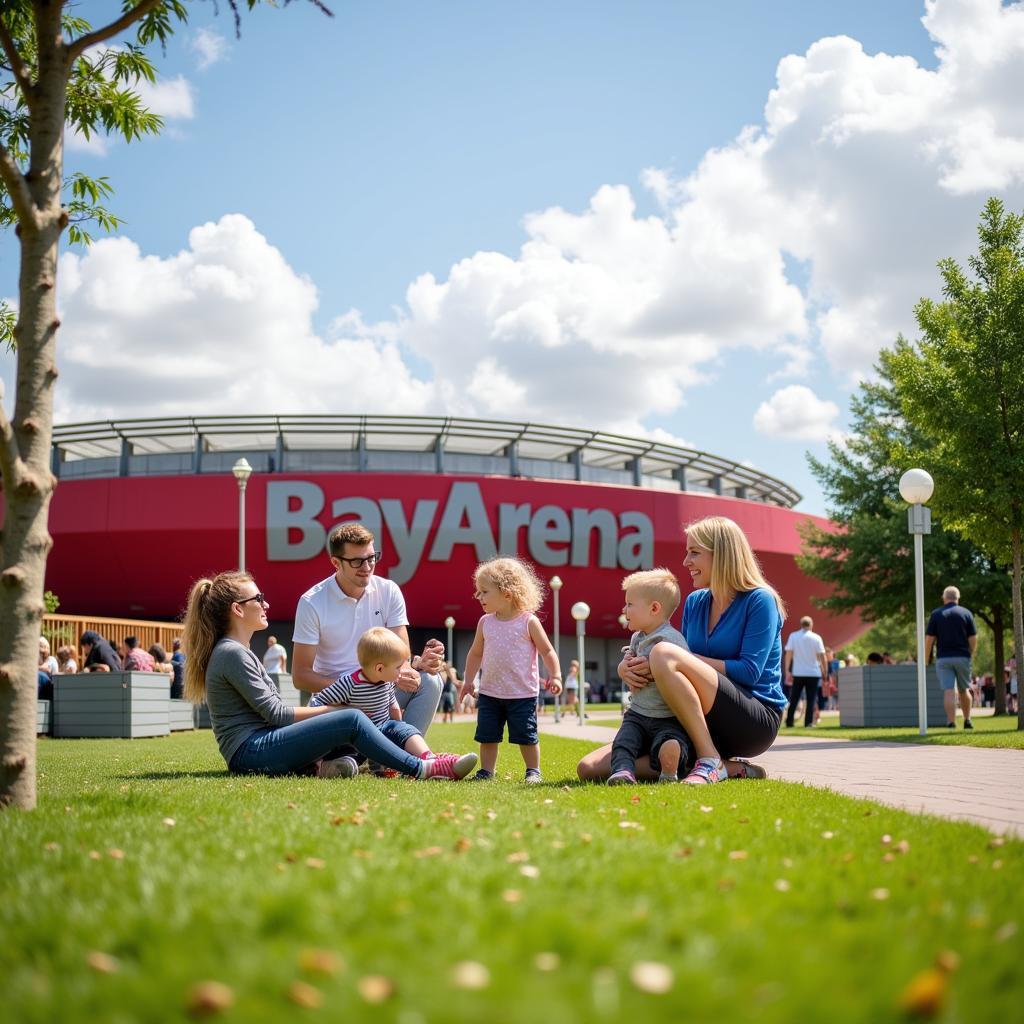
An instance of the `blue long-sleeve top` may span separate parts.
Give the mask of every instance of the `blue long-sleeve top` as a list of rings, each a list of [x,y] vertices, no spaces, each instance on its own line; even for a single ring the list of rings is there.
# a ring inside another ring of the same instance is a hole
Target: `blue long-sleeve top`
[[[681,630],[693,653],[724,662],[725,674],[731,681],[768,705],[782,709],[787,703],[781,684],[782,646],[781,640],[782,620],[774,595],[764,588],[738,593],[709,634],[708,623],[712,600],[710,589],[704,588],[689,594],[684,605]]]

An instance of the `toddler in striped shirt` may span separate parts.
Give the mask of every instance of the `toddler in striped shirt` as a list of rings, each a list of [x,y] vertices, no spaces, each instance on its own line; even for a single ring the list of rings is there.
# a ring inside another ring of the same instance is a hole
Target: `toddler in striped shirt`
[[[402,713],[396,698],[394,685],[402,667],[410,657],[410,651],[404,640],[386,627],[373,627],[362,634],[357,644],[357,656],[360,666],[355,672],[341,676],[337,681],[314,695],[310,702],[311,706],[334,705],[356,709],[363,712],[388,740],[415,756],[428,760],[436,757],[452,759],[452,776],[462,779],[477,763],[477,755],[434,755],[417,729],[402,720]],[[351,756],[357,765],[366,759],[353,748],[333,756]]]

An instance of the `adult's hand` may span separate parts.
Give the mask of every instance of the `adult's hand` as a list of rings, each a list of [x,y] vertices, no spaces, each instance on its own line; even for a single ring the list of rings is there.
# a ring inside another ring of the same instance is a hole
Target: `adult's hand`
[[[439,671],[443,662],[445,653],[444,644],[436,638],[432,638],[427,641],[416,667],[420,671],[435,674]]]
[[[653,678],[648,659],[626,653],[618,667],[618,674],[626,686],[633,692],[642,689],[648,685]]]
[[[419,690],[421,683],[420,672],[412,668],[410,662],[405,662],[400,671],[395,684],[398,689],[410,693],[415,693]]]

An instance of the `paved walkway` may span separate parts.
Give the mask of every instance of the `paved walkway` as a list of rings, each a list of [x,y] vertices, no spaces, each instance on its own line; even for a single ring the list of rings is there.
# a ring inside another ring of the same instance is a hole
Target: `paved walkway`
[[[780,736],[770,750],[755,759],[766,768],[771,778],[826,788],[851,796],[865,798],[908,810],[977,823],[996,833],[1024,837],[1024,750],[832,739],[799,729]],[[542,718],[539,724],[540,732],[606,743],[612,740],[613,731],[606,726],[583,725],[565,718],[558,724]],[[616,712],[594,712],[594,720],[619,718]]]

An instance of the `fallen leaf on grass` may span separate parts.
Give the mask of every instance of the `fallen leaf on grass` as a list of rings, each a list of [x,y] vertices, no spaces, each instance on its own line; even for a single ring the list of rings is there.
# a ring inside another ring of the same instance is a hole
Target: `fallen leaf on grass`
[[[523,895],[521,891],[512,889],[503,890],[502,897],[503,901],[510,904],[521,902]]]
[[[674,856],[678,858],[686,858],[691,856],[693,852],[692,847],[686,847],[676,851]]]
[[[488,820],[493,821],[497,818],[497,814],[494,810],[490,809],[486,812],[486,816]]]
[[[116,848],[112,848],[108,850],[108,856],[113,859],[118,860],[124,860],[125,854],[123,850]]]
[[[910,845],[908,841],[904,839],[900,841],[896,845],[896,849],[900,854],[904,855],[908,853],[910,849]]]
[[[581,843],[586,844],[590,844],[593,838],[590,833],[581,833],[579,838]]]
[[[735,880],[728,878],[722,878],[717,881],[716,885],[719,891],[725,892],[729,891],[735,887]]]
[[[464,853],[472,847],[472,840],[465,836],[461,836],[455,841],[454,848],[457,853]]]
[[[892,840],[891,835],[887,834],[883,834],[880,840],[882,845],[887,845],[891,844]]]
[[[162,819],[162,824],[167,827],[174,827],[176,824],[176,820],[170,817],[166,817]]]
[[[234,994],[231,988],[221,982],[213,981],[204,981],[196,984],[189,991],[186,997],[186,1008],[189,1014],[194,1017],[205,1017],[221,1013],[229,1009],[234,1004]]]
[[[453,966],[451,975],[454,986],[461,989],[474,990],[482,990],[489,986],[491,979],[490,971],[484,964],[474,961],[460,961]]]
[[[749,855],[747,851],[743,850],[734,850],[729,852],[728,857],[730,860],[739,861],[746,860]]]
[[[993,861],[991,866],[993,870],[999,870],[1003,867],[1003,862],[1000,858]]]
[[[634,795],[630,797],[630,803],[635,804],[639,804],[641,801],[641,797],[638,795]]]
[[[395,994],[396,986],[393,980],[383,975],[368,975],[359,979],[357,983],[357,990],[364,1001],[373,1004],[383,1003]]]
[[[700,805],[699,810],[704,813],[709,813],[713,811],[713,806]]]
[[[1014,937],[1017,933],[1018,928],[1016,922],[1008,922],[995,932],[993,937],[996,942],[1004,942]]]
[[[987,845],[989,849],[994,849],[1003,846],[1005,843],[1005,838],[1001,837],[995,837],[988,841]]]
[[[372,859],[373,855],[372,851],[361,849],[354,849],[351,856],[364,859]]]
[[[630,979],[635,987],[641,991],[652,994],[664,994],[672,988],[674,978],[672,970],[666,965],[658,962],[648,961],[639,961],[630,968]]]
[[[521,863],[529,860],[529,853],[526,851],[517,851],[507,855],[506,859],[508,863]]]
[[[888,899],[890,894],[888,888],[880,887],[872,890],[870,894],[871,898],[877,901],[884,901]]]
[[[830,831],[823,831],[820,837],[826,840],[831,840],[834,836],[834,832]]]
[[[788,880],[784,879],[777,879],[774,883],[774,888],[779,892],[784,893],[790,891],[791,886]]]
[[[345,965],[343,959],[333,950],[318,948],[305,948],[299,954],[299,966],[304,971],[311,974],[330,976],[338,974],[343,970]]]
[[[441,846],[431,846],[414,852],[414,857],[420,859],[440,855],[443,851]]]
[[[51,841],[45,844],[44,849],[48,851],[58,851],[60,848],[60,844],[54,841]]]
[[[936,955],[935,962],[935,967],[948,973],[952,973],[959,969],[961,962],[960,956],[956,951],[947,949],[941,951]]]
[[[290,801],[286,803],[286,808],[289,809],[296,809],[298,805],[294,802]]]
[[[288,991],[288,998],[297,1006],[308,1009],[317,1009],[323,1004],[323,993],[313,986],[305,982],[296,980],[292,983]]]
[[[89,853],[89,858],[93,860],[101,860],[102,856],[99,851],[95,850],[91,850]]]
[[[525,877],[532,878],[537,878],[540,874],[540,870],[537,866],[529,864],[525,864],[520,867],[520,874]]]
[[[108,974],[114,974],[119,970],[120,964],[114,957],[106,953],[99,951],[90,951],[86,957],[86,963],[93,970],[99,973]]]
[[[633,821],[627,821],[625,820],[618,823],[619,827],[623,829],[630,829],[643,830],[643,826],[641,823]]]
[[[561,962],[558,954],[553,952],[538,952],[534,959],[534,965],[537,970],[544,972],[551,972],[557,970],[560,966]]]
[[[304,864],[309,868],[316,870],[322,869],[326,866],[326,862],[322,859],[314,857],[307,857]]]
[[[918,973],[905,987],[898,1000],[899,1007],[906,1014],[919,1017],[933,1017],[941,1011],[945,1002],[948,990],[948,974],[936,968],[928,968]]]

